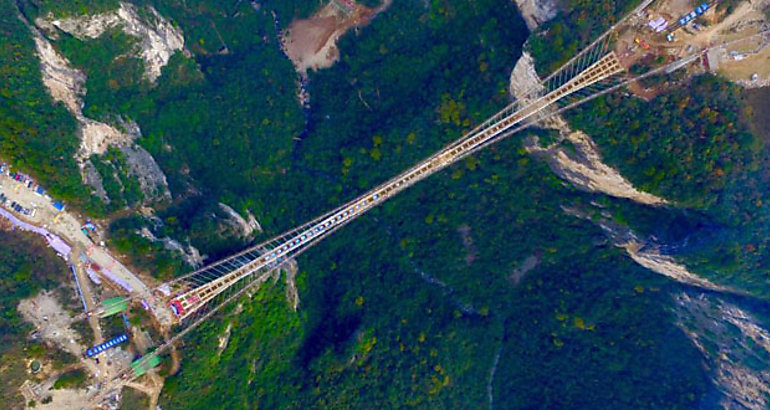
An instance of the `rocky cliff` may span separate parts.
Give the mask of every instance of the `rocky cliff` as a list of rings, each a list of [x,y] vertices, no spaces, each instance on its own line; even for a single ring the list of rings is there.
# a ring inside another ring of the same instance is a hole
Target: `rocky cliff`
[[[555,0],[515,0],[521,14],[524,19],[529,30],[534,31],[541,24],[555,17],[558,11],[557,5]]]
[[[105,153],[109,146],[119,147],[126,157],[130,170],[130,174],[138,178],[143,193],[147,199],[170,199],[166,176],[148,152],[134,142],[142,134],[137,124],[129,121],[121,121],[123,131],[111,125],[86,117],[82,111],[86,77],[82,71],[74,68],[66,58],[59,54],[49,40],[45,38],[37,27],[30,27],[40,61],[43,82],[54,101],[62,102],[68,110],[78,120],[81,144],[75,160],[79,163],[84,181],[94,188],[94,194],[109,202],[101,180],[90,162],[91,155]],[[123,4],[115,14],[77,17],[77,19],[45,21],[37,20],[42,28],[60,27],[73,30],[72,34],[83,35],[87,37],[97,36],[117,21],[123,21],[116,16],[122,16],[128,23],[123,27],[130,27],[131,32],[144,33],[147,37],[148,48],[143,48],[142,56],[153,56],[153,65],[147,65],[149,78],[154,80],[160,73],[160,68],[167,63],[171,47],[156,47],[159,42],[157,33],[164,33],[169,23],[158,18],[159,27],[152,28],[135,24],[136,12],[133,7]]]
[[[51,15],[43,19],[37,19],[35,23],[40,27],[52,32],[54,28],[83,40],[98,38],[107,31],[114,28],[120,28],[125,34],[139,39],[139,45],[135,52],[144,62],[146,77],[153,83],[161,74],[161,70],[168,62],[170,58],[175,52],[184,50],[184,38],[181,30],[173,25],[166,19],[159,15],[153,7],[147,7],[141,17],[136,6],[126,3],[120,3],[120,7],[114,11],[106,13],[58,19]]]

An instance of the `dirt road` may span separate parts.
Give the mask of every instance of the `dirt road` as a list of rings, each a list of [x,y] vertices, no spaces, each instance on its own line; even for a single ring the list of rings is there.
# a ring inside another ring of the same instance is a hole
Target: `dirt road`
[[[6,209],[13,213],[15,217],[29,223],[43,228],[59,236],[71,246],[83,249],[90,259],[109,271],[104,274],[113,274],[106,278],[118,284],[129,294],[136,295],[147,300],[156,319],[163,325],[169,325],[172,321],[171,313],[161,302],[156,300],[151,294],[151,289],[136,275],[119,262],[106,248],[93,243],[90,238],[81,231],[83,224],[75,215],[66,211],[58,211],[50,198],[39,194],[25,185],[10,178],[7,173],[1,173],[0,178],[0,192],[7,196]],[[26,216],[12,210],[8,207],[14,201],[26,208],[35,210],[34,215]]]

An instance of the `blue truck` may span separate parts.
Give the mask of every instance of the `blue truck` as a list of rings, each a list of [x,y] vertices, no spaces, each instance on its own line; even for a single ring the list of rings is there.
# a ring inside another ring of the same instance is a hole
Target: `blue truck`
[[[92,358],[96,356],[104,351],[108,349],[116,346],[128,340],[128,335],[122,334],[105,342],[97,345],[93,347],[86,350],[86,357]]]

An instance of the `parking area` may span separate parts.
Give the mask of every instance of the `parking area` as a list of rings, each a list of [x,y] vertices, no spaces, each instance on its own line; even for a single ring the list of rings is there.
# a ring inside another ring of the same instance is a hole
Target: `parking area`
[[[45,188],[36,183],[31,177],[11,170],[6,164],[0,164],[0,195],[4,195],[0,202],[0,206],[23,223],[33,225],[35,232],[47,237],[51,246],[57,241],[52,242],[51,238],[66,242],[67,246],[61,247],[68,253],[70,249],[79,249],[88,257],[86,262],[99,264],[103,278],[123,289],[126,294],[139,296],[147,300],[154,315],[162,325],[170,324],[172,320],[170,310],[152,297],[150,289],[140,278],[113,256],[102,241],[101,230],[97,223],[88,220],[84,222],[66,208],[66,204],[56,200],[47,193]],[[61,255],[66,259],[77,261],[80,257],[80,252],[76,255]]]

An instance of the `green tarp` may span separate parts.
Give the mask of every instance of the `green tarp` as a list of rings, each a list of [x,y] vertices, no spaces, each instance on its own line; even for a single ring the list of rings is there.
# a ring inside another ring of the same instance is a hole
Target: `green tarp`
[[[128,306],[127,299],[120,297],[115,297],[102,301],[102,307],[100,315],[101,319],[102,318],[108,317],[126,310]]]
[[[147,372],[150,369],[160,364],[161,360],[156,354],[150,353],[135,361],[131,365],[135,376],[140,376]]]

